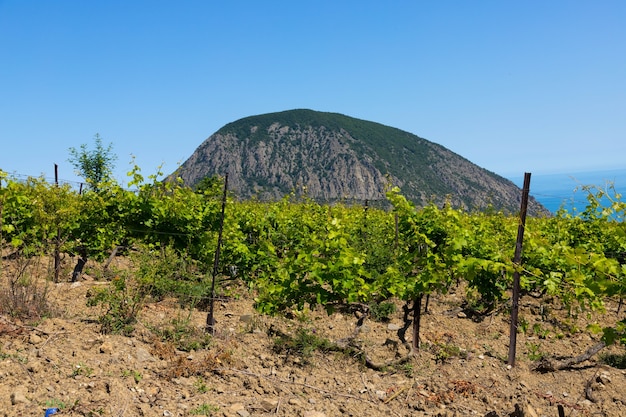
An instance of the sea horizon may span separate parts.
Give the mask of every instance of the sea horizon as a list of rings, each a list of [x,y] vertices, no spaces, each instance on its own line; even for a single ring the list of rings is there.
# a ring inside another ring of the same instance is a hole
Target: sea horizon
[[[609,195],[613,195],[612,186],[617,193],[626,194],[626,168],[624,169],[612,169],[567,173],[531,174],[530,189],[530,194],[553,214],[562,208],[570,212],[582,212],[587,205],[588,192],[583,188],[590,187],[609,191]],[[510,176],[506,177],[521,188],[523,184],[523,175],[521,176]]]

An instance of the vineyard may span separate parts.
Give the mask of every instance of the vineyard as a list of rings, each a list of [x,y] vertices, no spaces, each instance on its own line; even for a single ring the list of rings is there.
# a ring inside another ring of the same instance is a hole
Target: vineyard
[[[102,353],[110,340],[142,340],[167,368],[157,372],[171,380],[187,379],[198,398],[188,393],[189,409],[161,409],[145,387],[138,369],[123,369],[131,394],[149,399],[121,413],[100,397],[85,401],[49,389],[47,399],[38,390],[14,391],[0,401],[0,410],[31,406],[39,410],[56,405],[66,415],[334,415],[338,414],[455,415],[477,414],[509,415],[517,404],[525,415],[557,415],[557,405],[569,415],[624,415],[626,400],[595,395],[591,389],[610,378],[592,366],[593,384],[580,383],[581,398],[565,398],[556,392],[532,397],[544,412],[510,396],[498,403],[483,398],[470,406],[459,403],[461,398],[480,397],[479,374],[438,383],[425,382],[422,376],[474,358],[509,376],[521,367],[537,377],[587,369],[592,362],[622,378],[626,332],[621,303],[626,293],[626,204],[611,188],[587,187],[588,205],[584,211],[526,220],[521,262],[513,262],[520,219],[494,210],[471,213],[447,205],[416,208],[397,188],[389,187],[384,209],[368,205],[318,204],[297,191],[278,202],[238,201],[227,193],[223,179],[209,179],[194,190],[176,182],[159,182],[156,175],[145,179],[135,167],[128,189],[109,182],[82,192],[34,178],[16,182],[0,171],[0,243],[2,247],[0,301],[0,354],[0,378],[44,372],[30,369],[27,346],[34,346],[41,356],[62,336],[53,323],[70,318],[89,328]],[[262,375],[252,365],[243,370],[235,366],[241,345],[263,338],[270,352],[281,359],[286,373]],[[489,326],[507,326],[511,317],[511,290],[515,274],[520,278],[521,299],[517,333],[522,336],[521,362],[507,366],[508,333],[494,338]],[[331,357],[363,387],[343,392],[327,380],[323,388],[293,379],[288,389],[289,376],[312,373]],[[253,405],[234,401],[211,402],[210,398],[221,398],[220,388],[207,389],[214,378],[226,380],[236,374],[245,390],[262,392]],[[87,387],[96,383],[95,366],[77,362],[56,371]],[[81,307],[62,305],[70,302],[58,288],[73,289],[82,282],[86,288]],[[370,387],[363,375],[373,380],[402,376],[405,386],[397,382],[376,390]],[[281,402],[280,392],[294,394],[295,388],[323,397],[308,403],[301,396]],[[460,319],[468,333],[460,343],[436,323],[454,328]],[[553,351],[548,344],[575,341],[578,351]],[[255,310],[234,313],[245,299]],[[155,312],[165,306],[172,309],[158,320]],[[332,396],[339,409],[324,405]],[[283,388],[269,387],[273,377]],[[108,385],[100,390],[116,391]]]

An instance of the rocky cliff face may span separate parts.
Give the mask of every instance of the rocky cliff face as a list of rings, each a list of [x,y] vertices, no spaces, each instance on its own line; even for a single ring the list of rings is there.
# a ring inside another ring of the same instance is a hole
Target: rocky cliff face
[[[431,201],[441,203],[446,200],[458,207],[479,209],[491,206],[511,212],[518,211],[522,192],[511,182],[473,164],[460,156],[441,146],[405,132],[378,124],[331,113],[323,113],[306,110],[284,112],[250,117],[227,125],[204,141],[175,174],[192,186],[205,177],[229,174],[229,188],[240,198],[277,199],[294,190],[305,190],[308,196],[321,201],[368,201],[384,200],[386,187],[390,184],[399,186],[407,197],[421,206]],[[529,206],[530,214],[548,213],[532,199]]]
[[[292,190],[305,188],[309,196],[326,200],[335,200],[345,198],[360,200],[371,199],[380,199],[384,197],[385,176],[375,168],[368,157],[359,158],[346,142],[346,135],[339,132],[332,132],[325,129],[295,129],[276,124],[271,127],[266,140],[254,144],[248,139],[243,140],[230,134],[216,134],[207,139],[180,169],[177,174],[188,184],[193,184],[204,177],[216,174],[229,174],[229,185],[239,197],[246,198],[256,196],[262,199],[270,199],[279,198]]]

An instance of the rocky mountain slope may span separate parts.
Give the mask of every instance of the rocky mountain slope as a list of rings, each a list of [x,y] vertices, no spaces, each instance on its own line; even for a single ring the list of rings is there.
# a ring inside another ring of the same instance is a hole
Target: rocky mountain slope
[[[419,206],[433,201],[440,204],[447,200],[454,206],[473,210],[482,209],[491,205],[498,210],[516,212],[520,208],[521,190],[510,181],[478,166],[446,148],[407,132],[383,125],[338,114],[304,110],[291,110],[283,112],[247,117],[226,125],[205,140],[174,174],[191,186],[208,176],[229,174],[229,187],[240,198],[277,199],[290,192],[306,190],[307,195],[319,201],[345,200],[355,202],[384,200],[385,190],[390,184],[399,186],[404,194]],[[528,213],[536,215],[549,213],[531,197]]]

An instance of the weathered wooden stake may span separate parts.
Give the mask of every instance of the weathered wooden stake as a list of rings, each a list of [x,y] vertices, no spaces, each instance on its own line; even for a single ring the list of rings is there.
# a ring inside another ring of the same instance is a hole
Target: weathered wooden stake
[[[228,182],[228,174],[226,174],[225,178],[222,201],[220,224],[218,235],[217,247],[216,249],[212,274],[209,309],[206,322],[206,331],[211,334],[214,334],[214,327],[215,323],[214,314],[215,284],[219,263],[219,259],[221,246],[225,212],[225,208],[227,196]]]
[[[519,303],[520,287],[520,276],[517,267],[514,273],[514,278],[512,292],[512,306],[511,311],[510,334],[509,346],[508,365],[515,366],[516,347]],[[520,212],[520,222],[518,226],[518,231],[513,263],[516,267],[520,264],[527,209],[530,184],[531,173],[524,173],[524,182],[522,192],[522,196]]]
[[[59,281],[60,270],[61,266],[60,249],[61,240],[60,229],[57,220],[57,232],[55,241],[54,256],[54,279],[53,277],[55,283]],[[55,162],[54,166],[55,180],[55,186],[57,189],[59,184],[58,177],[58,166]]]
[[[414,299],[413,304],[413,324],[412,331],[413,329],[412,335],[413,339],[412,342],[412,346],[414,350],[418,350],[420,345],[419,341],[421,318],[421,308],[423,295],[421,294]]]

